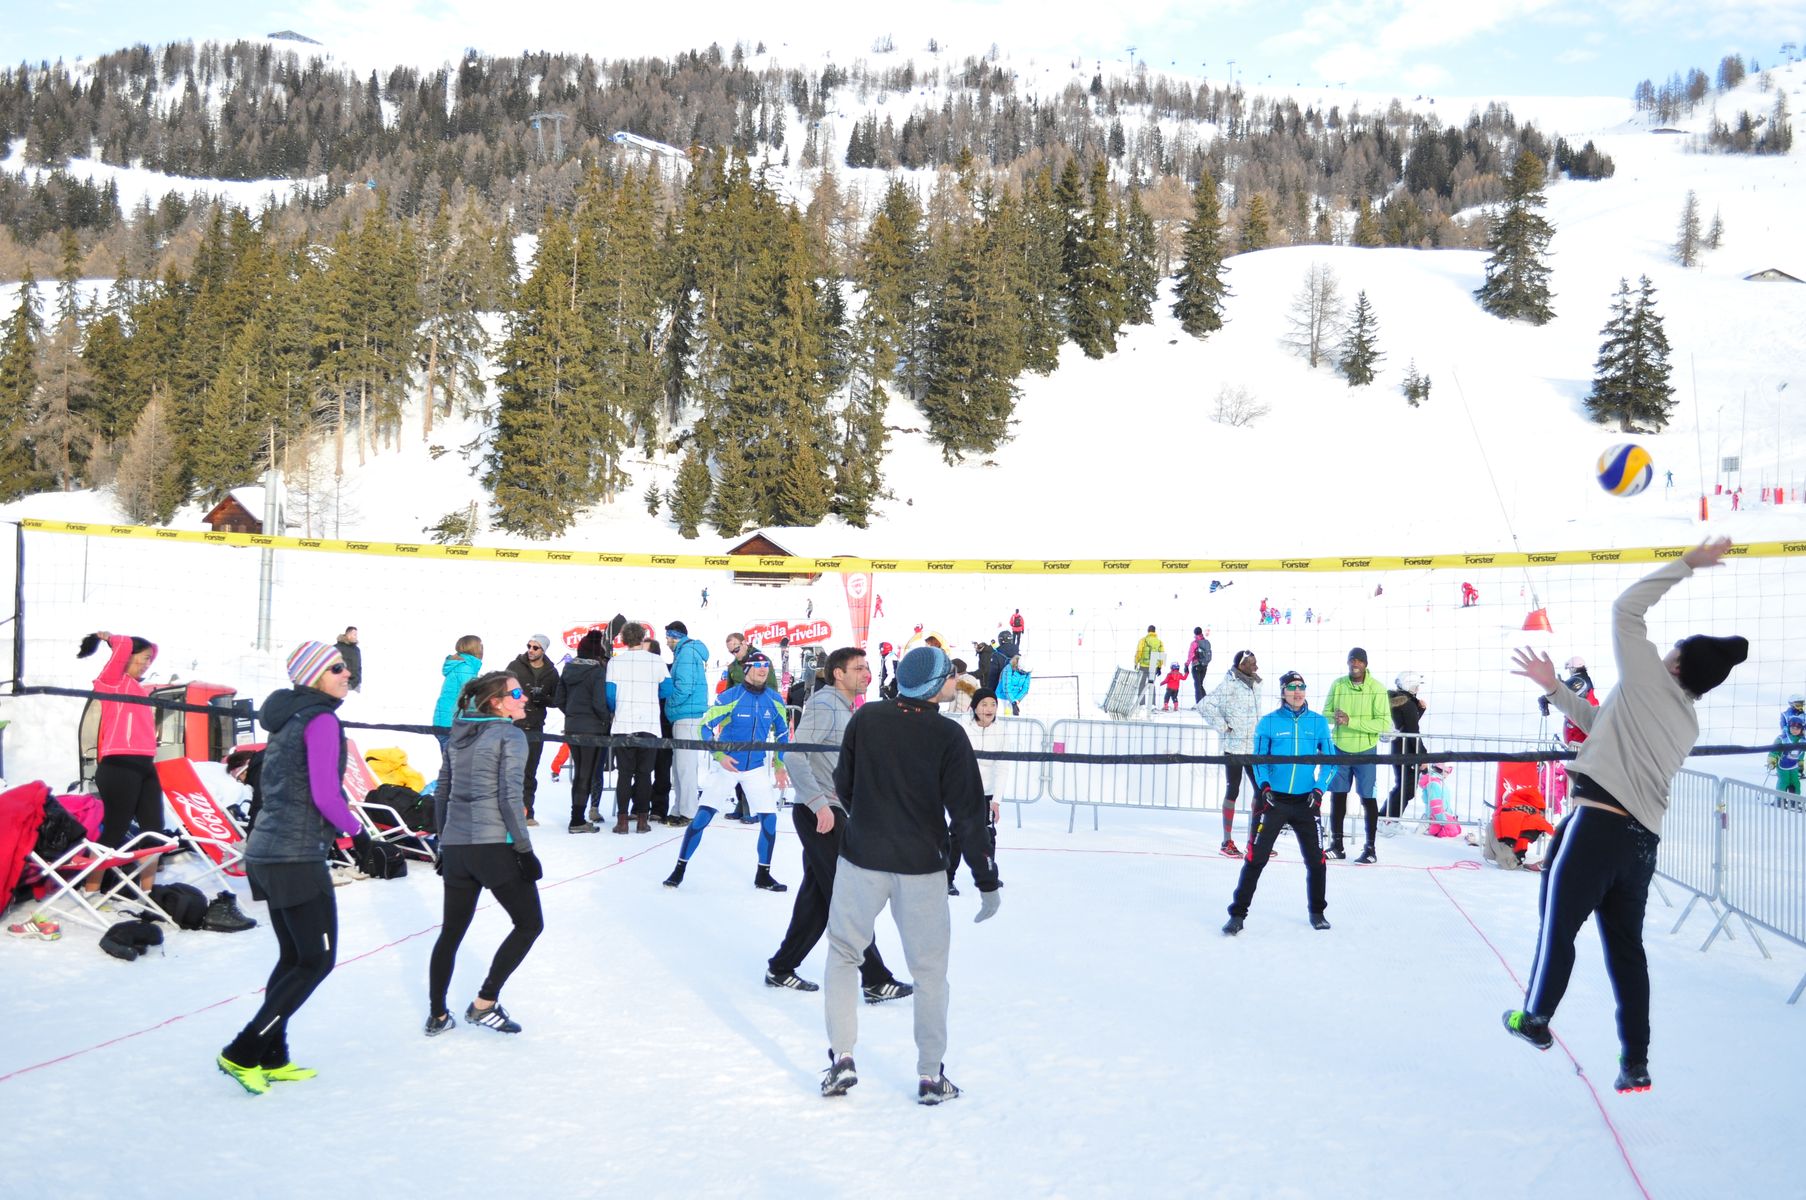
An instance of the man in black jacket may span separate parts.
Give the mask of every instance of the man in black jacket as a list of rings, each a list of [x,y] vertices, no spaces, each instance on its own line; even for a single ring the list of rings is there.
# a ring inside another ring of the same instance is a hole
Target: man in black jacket
[[[334,645],[349,670],[350,690],[361,690],[362,674],[358,628],[349,625]]]
[[[548,707],[562,707],[558,695],[559,671],[549,658],[550,640],[545,634],[534,634],[527,641],[526,650],[509,664],[508,671],[516,678],[524,692],[526,704],[523,716],[515,722],[528,736],[523,798],[526,818],[529,824],[537,825],[534,812],[538,768],[543,750],[543,735]]]
[[[948,1004],[947,966],[950,943],[950,919],[945,878],[948,822],[952,822],[982,897],[978,922],[995,915],[1000,903],[998,870],[990,852],[982,781],[973,749],[963,730],[937,710],[955,691],[953,665],[943,649],[922,645],[904,656],[897,669],[898,699],[865,704],[848,723],[834,774],[834,790],[848,809],[847,824],[833,888],[828,927],[830,944],[824,992],[831,1065],[822,1082],[823,1096],[842,1095],[858,1081],[851,1052],[856,1041],[860,969],[880,911],[890,905],[915,983],[914,1033],[918,1051],[919,1103],[935,1105],[960,1094],[943,1072]]]

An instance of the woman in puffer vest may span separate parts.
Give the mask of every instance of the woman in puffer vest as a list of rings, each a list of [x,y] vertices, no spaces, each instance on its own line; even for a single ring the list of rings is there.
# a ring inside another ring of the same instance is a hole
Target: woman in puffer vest
[[[498,670],[473,679],[461,692],[434,794],[440,845],[439,870],[444,880],[443,925],[431,954],[429,970],[429,1013],[424,1032],[432,1037],[456,1027],[445,1003],[459,946],[473,919],[483,889],[489,889],[514,925],[498,948],[486,978],[464,1015],[466,1022],[509,1034],[522,1030],[498,1002],[500,990],[523,960],[544,927],[536,883],[544,873],[530,843],[524,807],[524,767],[527,751],[527,735],[514,722],[522,718],[526,705],[525,692],[516,677]]]
[[[318,1072],[292,1063],[286,1037],[288,1023],[334,966],[337,940],[336,904],[327,859],[339,834],[352,835],[361,849],[369,840],[342,790],[347,744],[336,712],[350,688],[349,671],[335,647],[309,640],[290,654],[286,668],[293,687],[276,691],[264,701],[259,717],[269,735],[259,781],[263,801],[245,849],[246,871],[253,898],[267,903],[280,957],[269,979],[259,1011],[218,1057],[217,1066],[252,1094],[266,1093],[272,1083],[307,1080]]]

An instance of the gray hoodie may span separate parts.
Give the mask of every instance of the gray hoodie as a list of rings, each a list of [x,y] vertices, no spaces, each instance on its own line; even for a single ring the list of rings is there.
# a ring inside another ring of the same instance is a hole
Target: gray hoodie
[[[524,773],[527,748],[527,735],[506,719],[459,714],[453,721],[435,790],[434,800],[441,845],[473,845],[511,843],[518,853],[528,853],[532,849],[524,818]]]
[[[836,794],[833,781],[839,753],[803,752],[792,751],[784,756],[798,802],[817,814],[824,805],[831,805],[845,811],[845,805]],[[851,705],[838,690],[828,686],[814,693],[805,706],[792,739],[794,743],[840,745],[852,716]]]

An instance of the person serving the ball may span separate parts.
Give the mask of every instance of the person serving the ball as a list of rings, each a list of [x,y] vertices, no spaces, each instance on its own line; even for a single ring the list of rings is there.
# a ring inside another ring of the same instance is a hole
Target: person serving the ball
[[[1649,1091],[1650,986],[1641,930],[1672,778],[1692,749],[1700,730],[1695,705],[1749,655],[1747,639],[1696,634],[1682,639],[1664,653],[1649,640],[1645,614],[1671,588],[1700,570],[1717,566],[1733,547],[1729,538],[1705,542],[1632,584],[1613,604],[1613,648],[1620,681],[1598,709],[1560,684],[1549,656],[1526,647],[1513,653],[1514,673],[1538,683],[1548,700],[1588,735],[1569,768],[1575,807],[1555,830],[1542,879],[1539,935],[1523,1008],[1504,1013],[1507,1031],[1544,1051],[1554,1043],[1549,1024],[1563,996],[1575,961],[1574,941],[1582,924],[1596,913],[1615,997],[1621,1053],[1617,1092]]]

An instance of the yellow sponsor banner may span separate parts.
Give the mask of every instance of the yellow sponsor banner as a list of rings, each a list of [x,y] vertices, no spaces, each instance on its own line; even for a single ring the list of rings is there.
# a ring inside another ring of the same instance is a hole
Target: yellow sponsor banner
[[[684,554],[444,545],[365,540],[317,539],[24,518],[19,524],[35,532],[100,537],[147,539],[166,542],[428,559],[616,567],[639,567],[804,574],[857,571],[934,574],[1097,575],[1228,575],[1246,573],[1347,572],[1458,569],[1470,571],[1544,566],[1659,563],[1681,557],[1691,546],[1585,550],[1430,554],[1418,556],[1321,556],[1280,558],[1026,559],[927,559]],[[1806,540],[1737,545],[1731,557],[1806,557]]]

